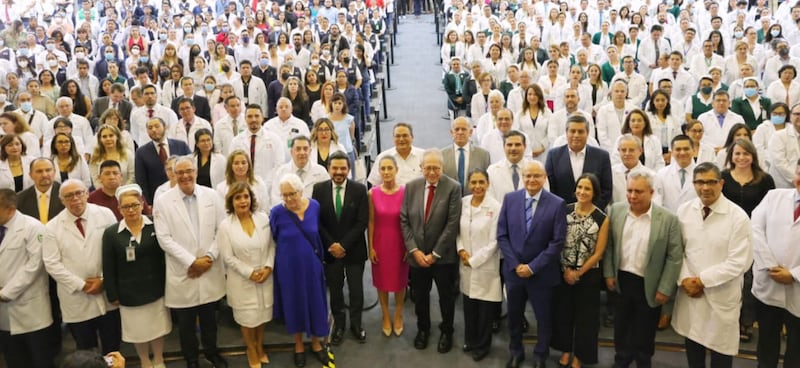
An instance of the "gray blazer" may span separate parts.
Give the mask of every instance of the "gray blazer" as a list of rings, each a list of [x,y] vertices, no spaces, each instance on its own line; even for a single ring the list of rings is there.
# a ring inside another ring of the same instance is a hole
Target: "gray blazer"
[[[407,250],[418,249],[426,254],[433,252],[441,258],[436,262],[445,264],[457,262],[456,239],[459,229],[459,224],[461,213],[461,188],[458,182],[442,174],[434,193],[434,197],[429,218],[425,223],[425,194],[427,183],[425,178],[417,178],[406,184],[404,192],[404,196],[400,214],[401,226]],[[413,267],[418,267],[413,257],[409,257],[409,264]]]
[[[652,204],[651,227],[646,259],[647,263],[645,268],[644,285],[648,305],[654,308],[658,306],[655,300],[656,291],[669,296],[673,295],[677,287],[676,283],[681,269],[684,250],[682,231],[678,218],[663,207]],[[603,260],[604,278],[617,278],[620,265],[623,230],[629,208],[628,202],[618,202],[611,206],[609,211],[610,231],[608,242]],[[618,291],[623,292],[617,283]]]
[[[469,155],[468,158],[469,165],[466,169],[465,176],[474,170],[477,169],[487,170],[491,162],[489,152],[482,148],[478,147],[474,144],[469,144],[469,151],[464,153]],[[443,161],[443,170],[446,175],[458,182],[458,164],[455,155],[455,149],[453,143],[442,149]],[[465,185],[462,194],[467,195],[472,194],[465,182]],[[466,176],[465,181],[467,180]]]

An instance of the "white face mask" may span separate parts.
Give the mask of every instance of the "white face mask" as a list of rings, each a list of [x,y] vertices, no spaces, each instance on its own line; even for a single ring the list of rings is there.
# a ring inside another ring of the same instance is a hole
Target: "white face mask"
[[[136,49],[132,49],[134,50],[131,50],[131,54],[135,55],[139,55],[140,51],[141,50]]]
[[[53,59],[49,60],[48,59],[48,63],[50,67],[54,67],[58,65],[58,61]]]
[[[85,54],[81,52],[75,54],[77,60],[78,59],[83,59],[85,58]]]
[[[4,104],[6,102],[7,96],[6,94],[0,94],[0,104]]]

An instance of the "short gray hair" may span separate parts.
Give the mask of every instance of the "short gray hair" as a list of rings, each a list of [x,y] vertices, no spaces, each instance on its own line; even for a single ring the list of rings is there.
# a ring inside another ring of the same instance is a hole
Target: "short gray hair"
[[[184,155],[182,156],[178,156],[175,160],[174,165],[173,163],[173,168],[179,164],[183,162],[187,162],[191,165],[192,169],[197,170],[197,163],[194,155]]]
[[[630,133],[626,133],[621,136],[620,137],[617,143],[617,148],[619,148],[619,145],[623,142],[627,141],[631,141],[636,143],[638,147],[642,147],[642,140],[638,137]]]
[[[280,179],[278,183],[279,186],[284,184],[288,184],[295,190],[300,192],[304,191],[304,184],[300,177],[294,173],[288,173],[283,175]]]
[[[61,184],[59,190],[59,196],[63,196],[66,187],[70,186],[71,185],[77,185],[82,189],[86,191],[88,189],[84,182],[80,180],[76,179],[68,179],[62,183]]]
[[[440,165],[443,165],[443,156],[441,152],[438,148],[431,148],[425,150],[422,157],[423,161],[428,157],[432,156],[436,158],[439,161]]]
[[[68,102],[70,106],[72,106],[74,105],[73,101],[70,97],[64,96],[60,97],[56,100],[56,106],[63,102]]]
[[[650,188],[654,190],[654,177],[651,172],[641,168],[634,168],[628,175],[628,180],[632,180],[640,178],[644,178],[647,182]]]

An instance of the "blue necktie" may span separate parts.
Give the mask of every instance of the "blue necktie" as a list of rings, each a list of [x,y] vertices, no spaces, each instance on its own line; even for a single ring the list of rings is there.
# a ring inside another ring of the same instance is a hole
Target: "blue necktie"
[[[514,187],[514,191],[518,189],[519,180],[521,178],[519,177],[518,168],[517,164],[514,164],[510,167],[512,167],[512,182]]]
[[[536,198],[530,197],[526,199],[526,205],[525,209],[526,215],[526,232],[530,231],[532,227],[532,219],[533,215],[532,206]]]
[[[459,150],[458,162],[458,179],[462,187],[464,187],[465,183],[465,160],[464,149],[465,148],[461,147],[457,149]]]
[[[722,127],[724,125],[725,115],[718,115],[718,122],[720,127]]]

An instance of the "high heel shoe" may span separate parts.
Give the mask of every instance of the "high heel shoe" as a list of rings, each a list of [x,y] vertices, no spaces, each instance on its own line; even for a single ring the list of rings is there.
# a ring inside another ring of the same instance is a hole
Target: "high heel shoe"
[[[403,334],[404,327],[402,319],[399,322],[399,327],[397,321],[395,321],[394,326],[394,332],[396,336],[401,336],[402,332]]]
[[[260,359],[260,363],[263,364],[270,364],[270,361],[268,355],[265,353]]]
[[[385,336],[387,337],[391,336],[392,333],[392,329],[391,322],[387,323],[383,323],[382,327],[382,331]]]

